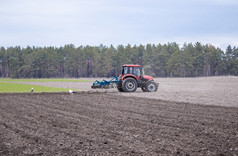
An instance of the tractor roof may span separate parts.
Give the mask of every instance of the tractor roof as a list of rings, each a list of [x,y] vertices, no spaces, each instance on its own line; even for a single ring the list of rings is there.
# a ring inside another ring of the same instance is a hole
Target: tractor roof
[[[124,64],[123,67],[141,67],[141,65],[137,65],[129,64]]]

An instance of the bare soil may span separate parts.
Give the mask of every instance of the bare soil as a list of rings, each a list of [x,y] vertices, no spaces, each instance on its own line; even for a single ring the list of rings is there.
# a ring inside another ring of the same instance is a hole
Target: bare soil
[[[61,93],[48,93],[0,94],[0,155],[6,156],[11,155],[97,155],[238,155],[238,107],[227,107],[203,105],[180,102],[174,102],[156,99],[123,96],[114,91],[108,93],[94,92],[79,92],[75,94]]]
[[[154,98],[164,100],[180,102],[187,102],[195,104],[212,105],[234,107],[238,107],[238,77],[232,76],[222,76],[220,77],[210,77],[188,78],[156,78],[155,81],[159,83],[159,87],[157,92],[149,93],[143,93],[139,88],[135,95],[134,93],[128,94],[124,94],[122,95],[129,96],[143,97],[150,98]]]

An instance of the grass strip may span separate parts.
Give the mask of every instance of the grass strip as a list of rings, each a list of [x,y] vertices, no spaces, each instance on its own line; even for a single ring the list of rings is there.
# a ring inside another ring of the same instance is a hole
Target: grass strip
[[[69,89],[67,88],[60,88],[44,86],[36,85],[24,84],[12,83],[4,82],[0,82],[0,93],[22,93],[31,92],[31,88],[35,89],[34,90],[34,92],[68,92]]]
[[[87,80],[71,79],[0,79],[0,81],[13,82],[90,82],[93,80]]]

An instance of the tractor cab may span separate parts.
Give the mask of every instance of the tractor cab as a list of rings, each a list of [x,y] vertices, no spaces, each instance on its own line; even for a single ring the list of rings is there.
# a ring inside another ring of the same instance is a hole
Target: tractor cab
[[[123,78],[128,76],[132,76],[138,80],[153,80],[153,77],[145,75],[144,74],[144,68],[141,67],[141,65],[123,65],[122,68],[122,73],[121,77]]]
[[[142,74],[142,70],[140,65],[123,65],[122,68],[122,77],[127,76],[132,76],[136,78],[138,80],[142,78],[140,77],[144,74]]]

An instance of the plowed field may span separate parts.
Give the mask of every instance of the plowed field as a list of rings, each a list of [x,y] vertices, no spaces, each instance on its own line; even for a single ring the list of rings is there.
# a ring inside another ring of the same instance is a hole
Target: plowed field
[[[149,93],[143,92],[139,87],[136,92],[130,93],[121,93],[116,89],[107,89],[106,92],[111,92],[115,95],[116,94],[125,96],[129,96],[158,99],[161,100],[181,102],[192,103],[196,104],[209,105],[223,106],[234,107],[238,107],[238,77],[234,76],[223,76],[219,77],[209,77],[187,78],[156,78],[155,81],[159,83],[159,87],[157,92],[151,92]],[[66,88],[70,88],[76,90],[76,91],[81,90],[88,91],[105,92],[105,89],[98,89],[92,90],[91,88],[92,82],[17,82],[21,83],[37,85],[53,87]],[[102,78],[89,79],[92,80],[98,80],[102,81]],[[110,80],[110,78],[105,78],[106,80]]]
[[[238,107],[229,107],[202,105],[180,102],[173,102],[156,99],[123,96],[116,93],[84,92],[74,94],[62,93],[44,93],[0,94],[0,155],[87,155],[186,155],[238,155]]]

